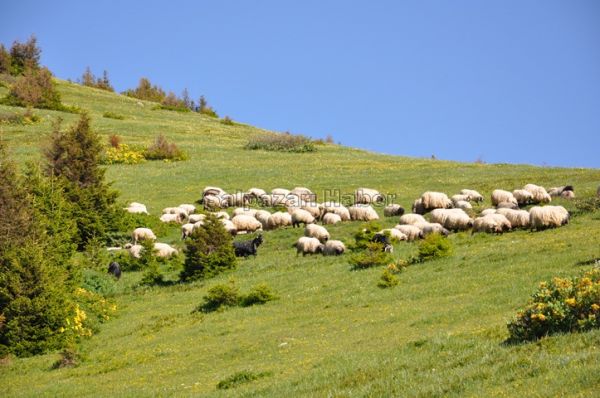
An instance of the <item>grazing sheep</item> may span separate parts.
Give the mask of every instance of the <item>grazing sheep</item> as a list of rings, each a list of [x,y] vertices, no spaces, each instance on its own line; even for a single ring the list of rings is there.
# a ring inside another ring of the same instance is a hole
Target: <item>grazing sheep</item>
[[[242,215],[234,216],[231,221],[235,227],[238,233],[241,232],[254,232],[258,230],[262,229],[262,224],[252,216],[241,214]]]
[[[321,216],[322,210],[317,203],[312,202],[309,202],[301,204],[300,209],[308,211],[315,219],[319,219]]]
[[[266,195],[266,193],[263,189],[257,188],[250,188],[246,193],[246,195],[250,198],[255,200],[259,200],[263,195]]]
[[[510,223],[512,228],[528,228],[530,225],[530,215],[528,211],[524,210],[518,210],[502,208],[497,210],[497,214],[500,214],[506,217]]]
[[[548,194],[552,197],[561,197],[565,199],[571,199],[575,198],[574,189],[574,187],[570,185],[566,185],[568,186],[555,187],[551,188],[548,190]]]
[[[561,198],[570,200],[575,198],[575,194],[574,191],[566,190],[561,193]]]
[[[331,255],[335,256],[343,254],[346,250],[344,243],[338,240],[328,240],[325,244],[323,248],[323,255],[327,256],[331,256]]]
[[[290,194],[290,191],[286,189],[282,188],[274,188],[271,192],[272,195],[276,195],[285,197],[286,196]]]
[[[324,214],[331,213],[339,215],[342,221],[350,221],[351,219],[349,210],[341,204],[336,202],[326,202],[321,204],[322,209]]]
[[[182,238],[182,240],[187,238],[192,235],[193,232],[196,227],[197,226],[193,223],[185,223],[187,224],[183,224],[181,228],[182,234],[181,240]]]
[[[249,199],[244,192],[238,192],[234,194],[229,194],[224,196],[226,199],[229,206],[245,206],[249,203]]]
[[[533,184],[528,184],[522,189],[529,191],[533,195],[532,202],[536,204],[541,203],[548,203],[551,201],[551,197],[543,187]]]
[[[371,242],[374,242],[382,244],[382,251],[384,252],[393,253],[393,247],[390,242],[389,236],[384,233],[375,233],[371,239]]]
[[[192,204],[180,204],[178,207],[178,208],[183,209],[187,212],[188,215],[192,214],[196,212],[196,207]]]
[[[114,261],[109,264],[109,266],[107,272],[115,277],[117,278],[115,279],[120,279],[122,273],[119,262],[114,262]]]
[[[156,236],[151,229],[147,228],[141,228],[135,228],[132,234],[132,239],[134,243],[135,244],[136,244],[141,240],[147,239],[152,240],[156,240],[157,238]]]
[[[145,205],[136,202],[132,202],[125,208],[123,209],[129,213],[136,214],[149,214]]]
[[[306,225],[311,224],[315,222],[315,218],[308,211],[301,209],[295,209],[291,216],[292,221],[292,225],[294,228],[302,224]]]
[[[330,239],[330,235],[326,228],[322,226],[315,224],[309,224],[305,226],[304,235],[310,237],[311,237],[319,239],[319,241],[324,242],[325,242]]]
[[[176,249],[165,243],[154,243],[154,254],[158,257],[167,258],[178,254],[178,251]]]
[[[492,205],[495,206],[503,202],[508,202],[513,204],[518,207],[518,203],[512,192],[507,191],[498,189],[497,189],[492,192],[491,199]]]
[[[324,246],[318,239],[310,237],[303,236],[298,239],[298,241],[291,247],[295,247],[297,251],[297,256],[300,252],[304,256],[307,254],[323,253]]]
[[[174,222],[179,223],[183,223],[184,219],[185,221],[185,217],[181,214],[162,214],[160,218],[160,221],[166,223]]]
[[[407,239],[405,240],[409,241],[412,241],[423,238],[423,232],[421,229],[414,225],[402,224],[398,224],[393,228],[398,230],[405,235]]]
[[[455,207],[457,203],[457,202],[464,201],[468,202],[469,200],[469,196],[464,194],[458,194],[454,195],[450,198],[454,205]]]
[[[408,239],[406,235],[404,233],[397,229],[393,228],[387,228],[389,229],[384,229],[378,232],[377,234],[384,234],[382,235],[388,234],[391,240],[394,241],[405,241]]]
[[[384,197],[376,190],[368,188],[358,188],[355,192],[355,204],[366,204],[384,202]]]
[[[357,204],[348,208],[350,215],[351,220],[356,221],[370,221],[379,219],[379,217],[375,210],[369,205],[363,205]]]
[[[301,199],[299,200],[306,201],[314,201],[316,200],[316,196],[310,189],[303,187],[296,187],[292,190],[291,190],[289,194],[292,195],[296,196]]]
[[[537,206],[530,209],[530,222],[532,230],[541,230],[549,228],[559,227],[568,224],[570,216],[567,210],[561,206]]]
[[[214,187],[208,186],[203,189],[203,198],[210,195],[215,196],[220,196],[225,194],[225,191],[222,189],[218,187]]]
[[[426,213],[426,209],[425,208],[423,202],[421,198],[414,200],[412,207],[412,213],[422,215]]]
[[[251,209],[240,207],[233,210],[233,217],[240,215],[247,215],[251,217],[255,217],[257,210],[255,209]]]
[[[271,214],[267,221],[267,225],[269,230],[286,227],[288,226],[292,226],[293,221],[292,217],[289,213],[285,212],[276,212]]]
[[[475,190],[467,189],[461,189],[460,194],[468,196],[468,201],[483,202],[484,198],[480,193]]]
[[[403,207],[397,204],[390,204],[384,208],[384,216],[387,217],[397,216],[401,216],[404,214],[405,210]]]
[[[178,207],[167,207],[162,210],[162,214],[181,214],[185,216],[186,218],[189,214],[189,213],[186,209]]]
[[[143,249],[143,245],[135,244],[133,245],[129,243],[124,246],[124,247],[129,253],[131,256],[137,259],[141,258],[141,253]]]
[[[235,236],[237,233],[237,229],[235,225],[231,220],[225,219],[221,219],[221,223],[222,223],[226,231],[230,233],[231,235]]]
[[[449,230],[456,231],[460,231],[465,230],[471,228],[473,224],[473,220],[461,209],[434,209],[431,213],[431,222],[441,224],[445,228]]]
[[[323,216],[322,221],[324,225],[330,225],[335,224],[342,221],[340,216],[337,214],[331,213],[327,213]]]
[[[203,198],[203,205],[205,210],[211,211],[225,208],[229,207],[228,201],[225,196],[208,195]]]
[[[229,214],[227,212],[223,211],[219,211],[219,212],[214,213],[215,217],[219,218],[217,219],[222,219],[229,220],[230,218]]]
[[[264,230],[270,229],[268,227],[268,220],[271,216],[271,213],[265,210],[257,210],[254,217],[262,224],[263,231]]]
[[[506,232],[511,230],[512,229],[512,225],[508,219],[504,215],[496,213],[492,214],[490,214],[486,216],[484,216],[495,221],[501,230],[501,232]]]
[[[240,242],[233,242],[234,249],[236,257],[242,257],[246,258],[250,255],[256,257],[257,253],[257,248],[262,244],[263,240],[262,234],[259,234],[258,236],[251,240]]]
[[[188,222],[193,224],[199,222],[199,221],[203,221],[206,217],[206,215],[202,214],[190,214],[188,218]]]
[[[437,233],[444,236],[448,236],[450,233],[450,231],[443,227],[441,224],[437,223],[423,222],[425,223],[418,223],[413,225],[421,229],[424,237],[434,233]]]
[[[500,202],[496,207],[498,208],[496,209],[505,208],[517,210],[520,207],[516,204],[512,202]]]
[[[480,232],[489,233],[502,233],[502,229],[496,220],[487,216],[477,217],[474,221],[472,233],[473,234]]]
[[[485,216],[489,214],[493,214],[497,212],[497,210],[493,208],[488,208],[483,210],[480,215],[481,217]]]
[[[512,192],[515,199],[516,199],[519,206],[524,206],[530,204],[533,200],[533,194],[530,192],[524,189],[517,189]]]
[[[460,200],[456,202],[455,203],[455,207],[462,210],[472,210],[473,208],[473,207],[470,202],[461,200]]]
[[[445,193],[428,191],[421,195],[420,199],[424,210],[428,211],[439,208],[452,208],[453,206],[452,202]]]
[[[399,224],[406,225],[413,225],[420,222],[426,222],[425,218],[422,215],[418,214],[409,213],[401,216],[399,220]]]

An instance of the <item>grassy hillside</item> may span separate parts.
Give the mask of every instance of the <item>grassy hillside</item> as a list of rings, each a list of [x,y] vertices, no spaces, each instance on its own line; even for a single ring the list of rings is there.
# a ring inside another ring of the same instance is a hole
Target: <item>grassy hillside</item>
[[[452,234],[453,256],[411,267],[400,274],[400,285],[389,290],[376,287],[382,269],[351,271],[346,257],[296,257],[291,245],[303,231],[290,229],[267,232],[258,257],[240,261],[237,270],[204,282],[149,289],[135,289],[140,273],[126,273],[118,284],[118,317],[103,325],[101,332],[82,344],[83,363],[75,368],[50,370],[58,354],[9,361],[0,365],[0,382],[5,396],[325,396],[589,396],[600,388],[600,331],[550,337],[536,343],[505,347],[506,323],[525,303],[540,281],[556,276],[574,275],[587,267],[578,264],[599,256],[600,212],[580,214],[565,228],[540,232],[517,231],[500,236]],[[122,202],[138,201],[146,204],[152,214],[158,215],[163,207],[195,201],[205,185],[217,185],[230,192],[255,186],[268,190],[278,187],[308,186],[324,200],[325,191],[337,190],[346,195],[362,185],[397,195],[395,201],[407,207],[425,190],[438,190],[453,194],[464,188],[475,188],[488,197],[494,188],[514,189],[530,182],[546,186],[573,184],[579,197],[592,196],[600,182],[599,169],[542,168],[523,165],[486,165],[386,156],[335,145],[320,145],[315,153],[293,154],[243,150],[244,143],[260,129],[244,125],[228,126],[205,116],[152,109],[152,104],[60,81],[59,88],[65,103],[90,110],[94,128],[103,135],[118,134],[129,144],[148,144],[161,132],[187,152],[190,160],[172,163],[158,162],[108,167],[107,176],[121,193]],[[243,291],[264,281],[278,293],[281,299],[259,307],[237,308],[211,314],[192,314],[209,287],[233,278]],[[60,114],[70,124],[78,115],[36,110],[44,121],[30,126],[1,125],[0,130],[18,161],[39,159],[39,146],[49,132],[51,120]],[[243,370],[262,376],[228,391],[216,389],[217,383]],[[355,222],[329,227],[332,238],[348,241],[360,223]],[[407,258],[416,252],[416,243],[395,244],[395,258]],[[169,227],[158,239],[181,246],[177,227]],[[126,116],[123,121],[102,117],[106,110]],[[382,226],[394,226],[397,218],[381,219]],[[557,200],[571,210],[574,203]],[[20,111],[2,105],[0,111]],[[401,131],[395,139],[402,141]]]

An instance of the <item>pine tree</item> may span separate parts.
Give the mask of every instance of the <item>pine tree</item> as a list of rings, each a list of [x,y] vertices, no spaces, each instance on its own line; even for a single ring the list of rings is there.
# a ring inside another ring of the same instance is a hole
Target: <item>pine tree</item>
[[[18,77],[16,81],[12,86],[4,101],[7,105],[27,107],[28,106],[45,109],[57,109],[59,110],[63,108],[59,92],[55,88],[50,71],[46,68],[37,69],[27,68],[23,73],[23,75]]]
[[[41,50],[37,45],[37,40],[35,36],[31,36],[26,43],[22,43],[15,41],[10,49],[11,67],[11,74],[16,75],[21,75],[28,69],[38,69],[41,52]]]
[[[83,74],[81,78],[81,84],[85,86],[89,86],[94,87],[95,85],[95,77],[91,71],[90,67],[88,66]]]
[[[4,45],[0,44],[0,74],[6,74],[10,73],[11,69],[11,60],[9,52],[8,52],[4,46]]]

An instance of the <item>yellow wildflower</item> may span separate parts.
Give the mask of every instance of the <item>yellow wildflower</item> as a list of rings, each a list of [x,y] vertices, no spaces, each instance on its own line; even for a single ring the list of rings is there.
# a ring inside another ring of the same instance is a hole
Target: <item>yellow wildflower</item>
[[[572,307],[576,305],[576,301],[575,298],[569,298],[565,300],[565,303],[570,306]]]

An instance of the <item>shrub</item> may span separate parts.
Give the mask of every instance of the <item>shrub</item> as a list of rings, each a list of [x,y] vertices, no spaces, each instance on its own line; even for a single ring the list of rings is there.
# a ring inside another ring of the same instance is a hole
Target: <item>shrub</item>
[[[275,300],[278,298],[268,285],[264,284],[260,284],[253,287],[248,294],[244,295],[240,298],[240,306],[250,306],[260,304],[264,304],[270,301]]]
[[[186,104],[184,100],[178,98],[173,92],[169,92],[169,94],[162,100],[160,105],[152,109],[159,109],[176,111],[181,112],[189,112],[190,110]]]
[[[516,343],[535,340],[551,334],[584,331],[600,327],[600,268],[596,267],[584,273],[579,277],[567,278],[554,278],[550,281],[540,283],[538,290],[532,295],[527,306],[518,312],[515,319],[507,324],[509,335],[507,342]]]
[[[214,286],[208,290],[207,295],[204,296],[204,301],[197,309],[197,311],[206,312],[212,312],[227,307],[237,306],[240,301],[239,290],[234,281],[230,280],[228,284],[219,284]]]
[[[361,224],[357,230],[354,234],[354,242],[349,245],[349,249],[352,251],[362,251],[368,248],[374,236],[381,228],[381,224],[374,222],[370,222],[365,224]]]
[[[229,269],[234,269],[236,266],[236,259],[231,236],[225,229],[221,221],[213,215],[209,214],[201,227],[196,229],[186,243],[184,250],[185,255],[184,268],[180,276],[183,281],[188,281],[211,277]]]
[[[364,269],[387,264],[392,260],[392,256],[388,253],[383,251],[383,244],[375,242],[367,243],[367,247],[362,251],[353,253],[349,259],[350,264],[356,269]]]
[[[383,272],[378,283],[378,287],[383,288],[389,288],[398,285],[399,281],[398,277],[391,271],[388,266]]]
[[[41,118],[33,113],[32,109],[29,106],[24,113],[20,114],[21,113],[5,112],[0,112],[0,124],[31,125],[40,122]]]
[[[423,262],[449,256],[452,254],[452,246],[449,240],[445,237],[436,233],[434,233],[429,235],[418,244],[418,254],[416,258],[411,261],[413,262]]]
[[[109,264],[110,260],[109,254],[105,247],[104,240],[100,239],[96,237],[92,237],[89,241],[87,245],[83,254],[84,257],[83,264],[85,268],[96,270],[102,270]]]
[[[144,273],[140,284],[150,286],[164,284],[164,278],[160,271],[158,262],[154,252],[154,242],[151,240],[145,239],[140,242],[142,249],[139,261],[141,269],[143,269]]]
[[[164,99],[166,95],[163,89],[156,85],[152,85],[148,78],[141,78],[138,85],[137,89],[130,89],[123,92],[124,95],[140,99],[145,100],[156,102],[160,102]]]
[[[107,112],[102,113],[104,118],[109,118],[119,120],[123,120],[126,118],[122,115],[117,113],[107,111]]]
[[[60,95],[53,84],[51,74],[47,68],[35,69],[28,68],[23,75],[17,78],[6,97],[2,99],[2,103],[12,106],[30,107],[57,110],[66,110],[67,108],[61,104]]]
[[[115,134],[113,134],[109,136],[108,141],[109,146],[113,148],[119,148],[119,147],[121,144],[122,138]]]
[[[106,272],[107,266],[106,269],[102,271],[101,270],[83,269],[83,280],[80,287],[86,290],[100,295],[106,297],[113,295],[115,292],[115,279],[111,275]]]
[[[177,147],[175,143],[169,143],[164,135],[160,134],[160,135],[156,137],[155,142],[144,151],[144,157],[149,160],[185,160],[187,157],[187,155]]]
[[[108,76],[108,72],[105,70],[102,78],[96,78],[89,67],[87,67],[80,80],[80,84],[86,86],[100,89],[112,92],[114,92],[114,89],[110,83]]]
[[[110,165],[111,164],[123,164],[132,165],[142,163],[146,161],[145,150],[135,147],[131,147],[126,144],[119,144],[117,147],[113,146],[107,147],[105,150],[104,156],[101,161],[102,164]]]
[[[249,371],[242,371],[234,374],[221,381],[217,384],[217,389],[227,389],[234,388],[238,386],[258,379],[272,374],[269,372],[254,373]]]
[[[214,109],[210,106],[209,106],[207,101],[204,96],[201,96],[199,100],[199,105],[197,111],[200,113],[211,117],[218,118],[218,115]]]
[[[25,44],[17,41],[14,41],[11,47],[9,56],[11,68],[10,73],[13,75],[21,75],[28,69],[39,69],[39,61],[41,53],[41,49],[37,45],[37,39],[32,35]]]
[[[11,58],[9,53],[6,49],[3,44],[0,44],[0,74],[9,74],[11,70]]]
[[[300,135],[294,135],[288,132],[282,134],[264,133],[251,138],[245,146],[246,149],[253,150],[262,149],[260,150],[287,152],[301,153],[306,152],[312,152],[316,150],[314,143],[310,138]]]
[[[55,362],[52,366],[52,369],[59,369],[67,367],[74,367],[78,365],[80,361],[80,356],[74,347],[67,347],[61,351],[60,355],[60,359]]]
[[[235,124],[232,119],[228,116],[225,116],[224,118],[220,120],[220,123],[231,126]]]
[[[75,316],[68,324],[78,337],[88,337],[99,331],[100,324],[109,320],[117,311],[117,305],[110,300],[106,299],[103,295],[81,288],[77,288],[75,292],[76,305],[75,312]]]

